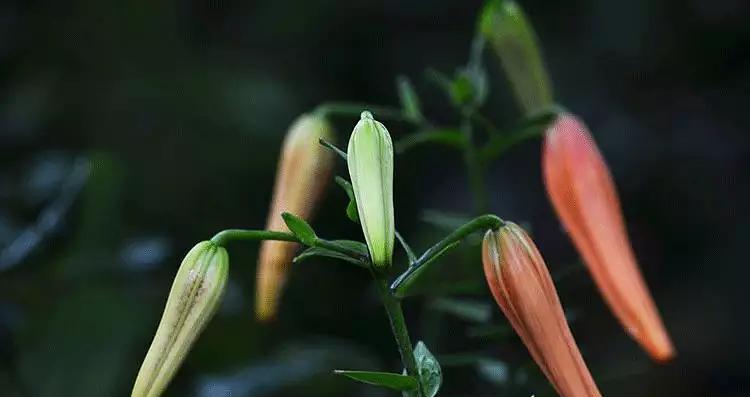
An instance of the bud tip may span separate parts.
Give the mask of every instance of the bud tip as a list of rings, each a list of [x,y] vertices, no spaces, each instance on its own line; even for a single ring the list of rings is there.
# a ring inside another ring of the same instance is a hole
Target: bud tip
[[[365,119],[374,120],[372,113],[366,110],[362,112],[360,116],[362,120],[367,120]]]

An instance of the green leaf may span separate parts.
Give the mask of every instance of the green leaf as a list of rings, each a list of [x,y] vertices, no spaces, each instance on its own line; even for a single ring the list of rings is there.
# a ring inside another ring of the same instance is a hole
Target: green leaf
[[[346,152],[338,148],[337,146],[323,138],[319,138],[319,143],[323,146],[331,150],[338,155],[346,162],[348,157]]]
[[[348,218],[355,223],[359,223],[358,211],[357,207],[356,200],[351,183],[345,179],[339,176],[336,176],[335,181],[346,193],[349,199],[349,202],[346,209],[346,213]]]
[[[404,136],[395,143],[395,149],[398,153],[402,153],[414,147],[424,144],[438,144],[458,149],[462,149],[466,143],[465,135],[456,129],[447,128],[449,129],[442,129],[421,131]]]
[[[361,371],[339,370],[335,370],[334,373],[345,376],[356,381],[363,383],[392,389],[402,391],[409,391],[416,390],[418,385],[417,380],[412,376],[383,372]]]
[[[311,226],[304,220],[288,212],[281,213],[284,221],[291,232],[304,244],[310,246],[314,246],[317,237]]]
[[[400,233],[396,230],[395,235],[397,239],[407,255],[407,257],[409,261],[409,265],[411,265],[415,263],[417,259],[416,256],[411,248]]]
[[[362,267],[367,267],[364,263],[344,254],[331,250],[324,248],[314,247],[310,247],[298,255],[293,259],[293,262],[297,263],[316,256],[332,258],[342,260],[355,265]]]
[[[414,354],[417,364],[417,369],[422,390],[424,393],[425,397],[434,397],[438,392],[442,383],[442,373],[440,365],[437,360],[422,341],[419,341],[414,349]]]
[[[351,240],[330,240],[329,243],[354,251],[356,251],[365,257],[369,253],[367,245],[363,242]]]
[[[403,114],[409,120],[415,122],[419,122],[423,120],[419,99],[409,79],[404,76],[399,76],[397,80],[397,87]]]
[[[472,301],[464,299],[448,298],[437,298],[429,305],[433,309],[445,312],[466,320],[481,323],[485,323],[489,321],[492,315],[492,308],[488,303],[482,302]]]
[[[358,210],[356,205],[356,201],[350,200],[346,208],[346,214],[349,219],[353,222],[355,223],[359,223],[359,219]]]
[[[451,231],[460,227],[472,219],[471,217],[465,214],[455,213],[451,213],[435,210],[428,209],[423,211],[420,217],[422,221],[441,229]]]

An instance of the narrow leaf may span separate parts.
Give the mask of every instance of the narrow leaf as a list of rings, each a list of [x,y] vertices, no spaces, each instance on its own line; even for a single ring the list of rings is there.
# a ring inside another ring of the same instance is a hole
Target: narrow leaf
[[[319,143],[323,146],[333,151],[338,155],[345,161],[347,161],[347,153],[342,150],[336,146],[332,143],[328,141],[323,138],[319,138]]]
[[[421,215],[421,220],[438,228],[445,230],[451,231],[460,227],[471,220],[471,217],[467,215],[458,213],[448,213],[436,210],[427,209],[423,211]]]
[[[349,219],[353,222],[356,223],[360,223],[359,219],[358,210],[356,205],[356,201],[352,200],[350,200],[346,208],[346,214]]]
[[[329,242],[340,247],[343,247],[350,250],[355,251],[359,253],[364,256],[368,255],[368,248],[366,244],[362,242],[358,241],[350,240],[331,240]]]
[[[465,136],[459,130],[453,129],[438,129],[436,130],[430,130],[422,131],[406,135],[395,143],[395,149],[398,153],[402,153],[414,147],[426,144],[437,144],[458,149],[462,149],[465,144]]]
[[[348,218],[355,223],[359,223],[358,211],[356,203],[356,200],[351,183],[345,179],[339,176],[335,177],[335,181],[346,193],[349,199],[349,202],[346,209],[346,213]]]
[[[401,235],[398,231],[397,232],[396,230],[395,235],[400,244],[406,253],[410,265],[414,264],[417,260],[416,256],[413,251],[409,245]]]
[[[281,215],[284,221],[291,232],[304,244],[310,246],[314,245],[317,237],[311,226],[304,220],[288,212],[285,212]]]
[[[397,87],[402,109],[404,116],[411,121],[416,122],[423,120],[419,99],[409,79],[404,76],[399,76],[397,80]]]
[[[344,254],[331,250],[324,248],[314,247],[310,247],[298,255],[293,259],[293,262],[297,263],[316,256],[338,259],[362,267],[367,267],[364,263]]]
[[[462,319],[479,323],[485,323],[489,321],[492,315],[492,308],[487,302],[480,302],[463,299],[451,298],[438,298],[429,305],[433,309],[449,313]]]
[[[392,389],[402,391],[409,391],[416,390],[418,385],[417,380],[411,376],[392,373],[381,372],[363,371],[335,370],[334,373],[345,376],[356,381],[363,383]]]

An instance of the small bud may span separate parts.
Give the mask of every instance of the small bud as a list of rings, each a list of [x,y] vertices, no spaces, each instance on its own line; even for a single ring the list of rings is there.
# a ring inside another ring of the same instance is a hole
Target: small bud
[[[194,342],[215,313],[224,291],[228,273],[228,256],[225,249],[209,241],[203,241],[192,248],[183,260],[173,282],[164,312],[151,345],[142,364],[130,397],[157,397],[162,394],[180,366]]]
[[[334,141],[333,129],[323,117],[312,114],[301,115],[294,123],[285,138],[279,161],[271,206],[267,218],[266,229],[274,231],[289,231],[281,216],[285,212],[292,213],[305,220],[310,221],[328,183],[334,162],[334,154],[319,144],[319,139]],[[262,321],[270,320],[275,316],[286,279],[289,267],[298,248],[296,243],[266,240],[261,244],[257,270],[256,300],[255,305],[256,317]]]
[[[507,223],[497,231],[487,231],[483,243],[483,262],[486,278],[493,296],[537,364],[561,397],[601,397],[600,393],[584,361],[572,335],[564,315],[562,307],[548,270],[540,254],[530,237],[519,227],[512,223]]]
[[[526,114],[531,114],[554,103],[548,75],[537,42],[537,38],[522,9],[513,0],[488,0],[480,18],[479,30],[490,43],[495,53],[499,58],[512,87],[517,100]]]
[[[561,221],[579,252],[608,304],[625,329],[656,361],[668,361],[675,355],[674,349],[644,280],[640,272],[628,238],[616,189],[608,168],[593,139],[582,122],[571,114],[563,114],[547,129],[543,151],[543,174],[548,195]]]
[[[354,128],[348,144],[348,167],[357,204],[359,218],[374,266],[378,268],[385,268],[391,266],[395,238],[393,192],[393,150],[391,138],[387,129],[383,124],[375,120],[370,112],[364,111],[361,115],[361,119]]]

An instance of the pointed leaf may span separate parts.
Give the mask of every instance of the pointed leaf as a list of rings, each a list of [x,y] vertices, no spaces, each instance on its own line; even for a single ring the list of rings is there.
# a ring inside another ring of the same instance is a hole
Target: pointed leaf
[[[355,265],[362,267],[366,267],[364,263],[355,259],[351,257],[335,251],[324,248],[314,247],[310,247],[298,255],[293,259],[294,263],[301,262],[307,259],[318,256],[332,258],[342,260]]]
[[[478,302],[465,299],[449,298],[437,298],[430,304],[430,308],[452,314],[453,315],[462,319],[479,323],[486,323],[491,319],[492,313],[492,307],[486,302]]]
[[[281,215],[284,221],[291,232],[304,244],[310,246],[314,245],[317,237],[311,226],[304,220],[288,212],[285,212]]]
[[[438,144],[458,149],[462,149],[465,145],[466,140],[464,135],[458,129],[448,129],[426,130],[413,133],[404,136],[395,143],[395,149],[398,153],[402,153],[414,147],[424,144]]]
[[[343,375],[349,378],[362,383],[388,388],[401,391],[411,391],[417,389],[418,384],[416,379],[411,376],[392,373],[380,372],[364,371],[334,370],[335,374]]]
[[[346,214],[349,219],[353,222],[355,223],[359,223],[359,219],[358,210],[356,205],[356,201],[352,200],[350,200],[346,208]]]
[[[319,143],[323,146],[331,150],[338,155],[345,161],[347,161],[347,153],[342,150],[332,143],[323,138],[319,138]]]
[[[397,80],[397,85],[399,97],[401,103],[402,111],[407,118],[412,121],[417,122],[423,120],[419,99],[409,79],[404,76],[399,76]]]
[[[350,182],[343,178],[338,175],[335,179],[336,183],[345,191],[350,200],[347,206],[346,211],[347,217],[352,221],[359,224],[358,209],[357,211],[356,199],[353,192],[353,188]]]
[[[417,368],[419,376],[419,382],[426,397],[434,397],[438,392],[442,383],[442,373],[440,365],[437,360],[422,341],[419,341],[414,350],[414,354],[417,364]]]

